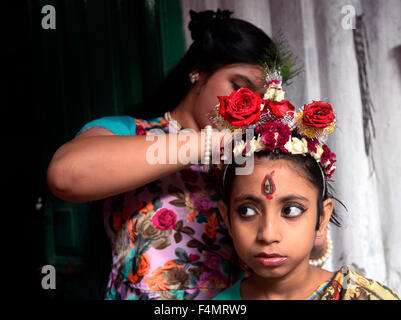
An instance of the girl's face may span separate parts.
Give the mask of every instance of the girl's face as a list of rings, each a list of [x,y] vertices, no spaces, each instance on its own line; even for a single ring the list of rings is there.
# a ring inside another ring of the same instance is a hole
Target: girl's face
[[[245,64],[239,64],[239,63],[223,67],[218,70],[207,79],[201,74],[199,80],[193,88],[194,100],[191,112],[199,128],[203,128],[208,124],[210,124],[207,114],[219,103],[217,96],[228,96],[234,91],[242,87],[246,87],[257,93],[264,94],[265,90],[263,80],[263,70],[259,65]]]
[[[316,236],[321,236],[329,220],[332,209],[332,200],[328,199],[324,203],[320,227],[316,232],[317,216],[317,189],[304,177],[300,173],[289,160],[270,160],[266,158],[255,158],[255,166],[252,175],[236,176],[233,183],[230,204],[231,213],[227,213],[227,208],[220,202],[220,209],[232,237],[237,252],[241,259],[259,276],[265,278],[279,278],[285,276],[301,265],[307,266],[309,258]],[[231,223],[228,222],[227,214],[230,214]]]

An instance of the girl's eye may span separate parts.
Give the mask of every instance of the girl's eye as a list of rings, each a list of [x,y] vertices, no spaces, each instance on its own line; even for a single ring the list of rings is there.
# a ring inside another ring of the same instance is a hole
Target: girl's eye
[[[306,210],[297,206],[292,205],[290,206],[284,207],[283,211],[283,215],[286,217],[290,218],[294,218],[299,216]]]
[[[256,215],[256,211],[250,207],[246,206],[242,206],[244,207],[239,207],[237,210],[238,212],[241,217],[251,217],[255,215]]]

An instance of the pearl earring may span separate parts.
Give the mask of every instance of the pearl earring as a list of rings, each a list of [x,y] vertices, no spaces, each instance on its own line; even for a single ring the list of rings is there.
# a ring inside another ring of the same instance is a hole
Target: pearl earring
[[[197,81],[199,80],[199,73],[194,71],[189,74],[190,82],[193,84]]]

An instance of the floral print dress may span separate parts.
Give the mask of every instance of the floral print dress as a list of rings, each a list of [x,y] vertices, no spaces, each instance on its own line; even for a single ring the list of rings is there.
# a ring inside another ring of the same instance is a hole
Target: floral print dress
[[[132,191],[105,199],[103,210],[105,226],[112,245],[112,266],[106,291],[106,299],[211,299],[230,285],[230,259],[233,246],[232,241],[218,213],[217,203],[219,195],[216,189],[218,174],[207,174],[199,164],[192,166]],[[166,132],[177,132],[163,117],[150,120],[135,119],[136,135],[146,135],[152,129],[160,129]]]

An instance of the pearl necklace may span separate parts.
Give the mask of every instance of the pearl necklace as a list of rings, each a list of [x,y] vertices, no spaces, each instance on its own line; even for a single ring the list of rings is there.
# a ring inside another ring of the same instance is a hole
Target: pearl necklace
[[[171,115],[169,111],[164,114],[164,118],[169,122],[169,125],[171,125],[179,131],[182,130],[182,127],[180,123],[171,117]]]

